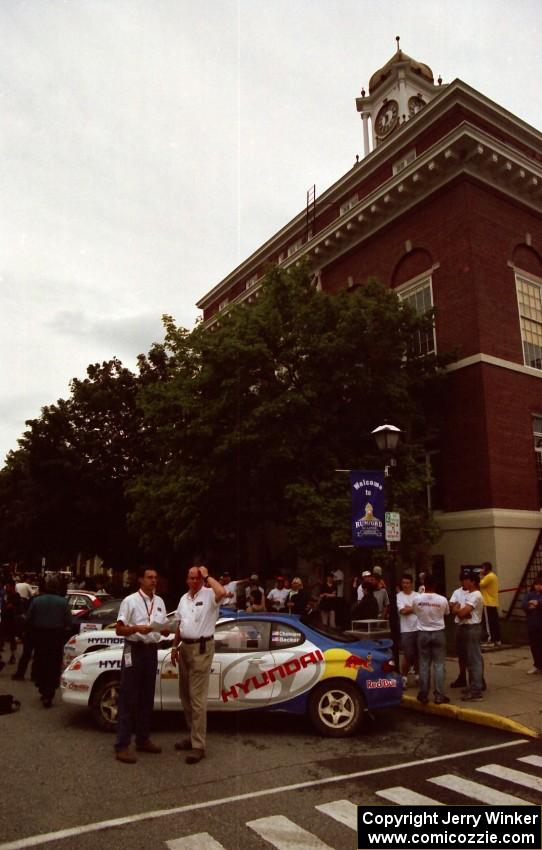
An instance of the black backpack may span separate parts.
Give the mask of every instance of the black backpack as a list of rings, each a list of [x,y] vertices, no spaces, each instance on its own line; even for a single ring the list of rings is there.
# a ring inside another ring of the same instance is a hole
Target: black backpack
[[[11,695],[7,694],[0,694],[0,714],[7,714],[15,712],[19,710],[22,704]]]

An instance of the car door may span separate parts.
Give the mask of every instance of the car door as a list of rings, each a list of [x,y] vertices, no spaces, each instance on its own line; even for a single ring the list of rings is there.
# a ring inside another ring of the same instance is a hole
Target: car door
[[[321,678],[324,659],[321,650],[314,644],[306,638],[305,634],[296,622],[287,622],[283,620],[277,620],[271,623],[270,646],[273,662],[273,667],[269,673],[273,680],[273,687],[270,701],[273,705],[287,702],[311,690]]]
[[[269,650],[270,622],[258,620],[235,620],[231,619],[217,625],[215,636],[215,652],[210,675],[208,698],[208,709],[224,711],[260,707],[264,707],[269,703],[274,685],[268,675],[274,664],[273,657]],[[171,652],[167,651],[161,661],[160,670],[161,702],[163,709],[179,708],[178,683],[178,668],[171,663]]]

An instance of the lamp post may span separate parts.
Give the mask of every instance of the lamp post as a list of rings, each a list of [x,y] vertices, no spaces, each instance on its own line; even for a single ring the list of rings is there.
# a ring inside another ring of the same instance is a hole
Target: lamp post
[[[397,608],[395,558],[390,541],[387,541],[387,547],[391,556],[388,562],[388,574],[390,605],[390,631],[393,643],[393,652],[396,668],[399,672],[399,657],[400,629],[399,616]],[[390,469],[396,466],[396,460],[394,456],[398,446],[401,433],[401,429],[387,423],[377,427],[371,432],[375,440],[378,450],[385,456],[385,479],[390,477]],[[389,492],[389,485],[387,491]]]

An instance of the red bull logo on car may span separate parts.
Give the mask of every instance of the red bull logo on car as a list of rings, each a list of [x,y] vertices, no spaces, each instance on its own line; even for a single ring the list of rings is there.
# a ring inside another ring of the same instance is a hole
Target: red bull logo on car
[[[363,669],[371,673],[374,669],[371,663],[372,655],[369,651],[366,658],[363,658],[357,655],[350,655],[343,664],[348,669]]]

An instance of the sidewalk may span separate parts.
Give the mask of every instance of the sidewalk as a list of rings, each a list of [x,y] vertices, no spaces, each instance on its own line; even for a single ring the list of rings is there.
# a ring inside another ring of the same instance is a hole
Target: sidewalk
[[[461,701],[461,689],[452,689],[449,685],[457,677],[458,667],[456,658],[448,658],[446,662],[446,681],[445,692],[452,702],[446,705],[437,705],[430,703],[424,706],[416,700],[416,686],[408,687],[403,698],[404,707],[422,712],[452,717],[462,721],[489,726],[533,737],[542,737],[542,674],[527,675],[526,671],[532,668],[532,657],[528,646],[503,646],[498,648],[484,649],[483,654],[487,688],[482,702],[466,703]]]

